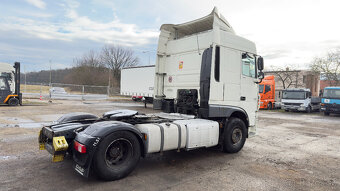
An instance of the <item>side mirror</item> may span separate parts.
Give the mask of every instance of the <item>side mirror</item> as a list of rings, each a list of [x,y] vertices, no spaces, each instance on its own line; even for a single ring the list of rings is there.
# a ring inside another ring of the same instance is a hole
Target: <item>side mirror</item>
[[[264,64],[263,57],[259,57],[257,61],[258,63],[258,70],[262,71],[264,68]]]

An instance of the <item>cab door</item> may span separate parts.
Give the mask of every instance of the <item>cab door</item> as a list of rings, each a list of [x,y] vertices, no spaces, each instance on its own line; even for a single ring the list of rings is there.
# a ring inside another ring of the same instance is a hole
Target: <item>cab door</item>
[[[9,85],[7,79],[8,78],[0,77],[0,103],[4,103],[4,102],[7,97],[11,92],[10,93]]]
[[[250,121],[250,126],[255,125],[256,112],[258,107],[258,96],[259,98],[258,90],[259,92],[257,81],[256,69],[255,56],[248,53],[241,53],[241,75],[240,92],[241,94],[239,100],[240,98],[240,104],[243,109],[247,112]]]

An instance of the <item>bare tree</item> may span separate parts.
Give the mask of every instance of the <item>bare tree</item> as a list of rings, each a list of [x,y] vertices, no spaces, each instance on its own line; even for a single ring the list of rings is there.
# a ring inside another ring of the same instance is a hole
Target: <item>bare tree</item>
[[[84,54],[82,57],[74,59],[74,64],[75,62],[76,67],[85,67],[83,66],[92,67],[104,67],[100,60],[100,56],[97,54],[92,50],[88,51],[90,52]]]
[[[293,66],[286,66],[284,67],[274,67],[273,66],[272,71],[265,72],[268,74],[268,73],[272,73],[276,75],[274,76],[277,76],[277,80],[281,82],[282,86],[283,89],[290,88],[296,88],[302,85],[302,81],[300,80],[299,79],[299,74],[300,70],[296,70]]]
[[[340,85],[340,49],[337,49],[339,50],[328,52],[328,54],[324,57],[316,57],[310,66],[312,70],[316,72],[320,72],[323,78],[328,81],[330,86],[336,86]]]
[[[127,67],[135,66],[139,63],[139,59],[135,56],[133,51],[130,49],[119,46],[109,45],[111,46],[106,45],[102,50],[101,55],[101,59],[104,64],[112,71],[113,77],[115,81],[113,82],[118,83],[115,85],[118,85],[120,81],[120,73],[122,68]]]
[[[70,82],[71,83],[89,85],[107,85],[107,81],[108,71],[104,64],[102,63],[99,55],[93,51],[91,50],[83,55],[83,56],[79,58],[75,58],[74,61],[75,66],[70,74],[70,75],[66,76],[66,80]]]

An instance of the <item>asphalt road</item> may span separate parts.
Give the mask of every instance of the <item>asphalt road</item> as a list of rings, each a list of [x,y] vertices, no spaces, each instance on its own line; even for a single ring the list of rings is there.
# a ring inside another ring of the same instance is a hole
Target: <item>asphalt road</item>
[[[248,139],[242,151],[236,154],[226,154],[214,149],[203,149],[186,152],[165,152],[164,155],[155,154],[142,158],[136,170],[123,180],[109,182],[101,181],[93,174],[88,180],[80,176],[72,169],[72,160],[68,159],[59,163],[52,163],[50,155],[45,151],[38,150],[37,136],[40,125],[55,120],[64,113],[79,111],[85,111],[100,115],[106,111],[123,108],[136,110],[147,113],[154,112],[150,109],[144,109],[142,103],[122,102],[97,102],[79,103],[72,101],[57,101],[52,104],[15,107],[0,106],[0,190],[154,190],[290,190],[340,190],[340,116],[324,116],[317,114],[273,112],[261,111],[259,117],[259,126],[255,137]]]

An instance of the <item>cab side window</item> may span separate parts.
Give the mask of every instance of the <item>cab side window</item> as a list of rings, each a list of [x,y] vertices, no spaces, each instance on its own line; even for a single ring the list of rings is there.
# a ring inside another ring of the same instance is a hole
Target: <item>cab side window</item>
[[[251,77],[255,78],[256,76],[255,58],[252,57],[246,53],[243,53],[242,56],[242,74],[245,76]]]
[[[265,85],[265,93],[269,92],[270,90],[271,92],[271,86],[269,85]]]

